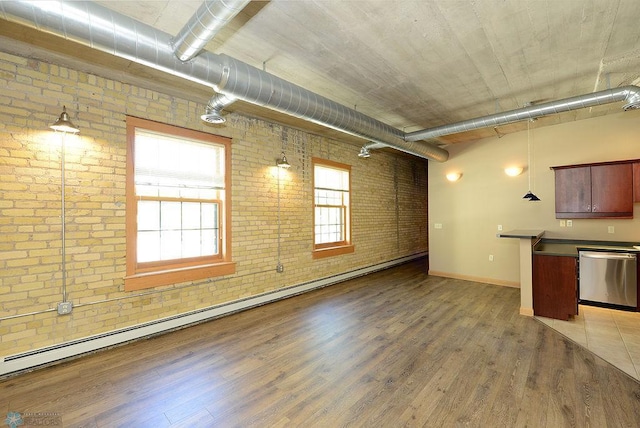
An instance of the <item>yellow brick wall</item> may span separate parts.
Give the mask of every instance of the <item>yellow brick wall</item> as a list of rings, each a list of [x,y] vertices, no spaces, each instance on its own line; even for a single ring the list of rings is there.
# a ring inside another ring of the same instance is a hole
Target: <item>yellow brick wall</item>
[[[195,102],[54,65],[0,52],[0,179],[0,357],[92,335],[342,273],[427,250],[427,162],[395,152],[377,151],[365,161],[357,157],[359,147],[239,114],[228,114],[226,124],[214,126],[202,123],[199,117],[205,106]],[[233,275],[190,283],[176,284],[138,292],[124,292],[125,258],[125,212],[126,114],[232,138],[232,249],[238,272]],[[312,260],[312,219],[311,158],[315,156],[352,165],[352,209],[354,254]],[[61,137],[47,128],[60,113],[65,104],[74,123],[81,128],[80,134],[64,136],[66,151],[66,212],[67,294],[75,306],[71,315],[57,316],[57,303],[62,301],[61,243]],[[292,166],[280,180],[280,254],[285,273],[275,273],[278,260],[277,178],[273,173],[275,160],[284,149]]]

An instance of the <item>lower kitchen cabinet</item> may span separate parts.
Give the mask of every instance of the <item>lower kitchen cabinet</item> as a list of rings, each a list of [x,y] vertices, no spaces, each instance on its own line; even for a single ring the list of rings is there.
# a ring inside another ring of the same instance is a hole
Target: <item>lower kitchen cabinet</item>
[[[533,254],[533,276],[532,280],[533,292],[533,305],[534,315],[563,320],[568,320],[570,316],[578,315],[578,304],[577,289],[578,285],[577,272],[577,258],[568,256],[558,256]]]

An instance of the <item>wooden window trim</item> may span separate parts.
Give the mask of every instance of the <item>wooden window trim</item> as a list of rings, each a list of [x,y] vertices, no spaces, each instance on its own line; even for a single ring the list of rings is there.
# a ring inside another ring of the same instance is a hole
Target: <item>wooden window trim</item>
[[[126,196],[126,275],[124,279],[125,292],[203,279],[218,276],[229,275],[235,273],[236,265],[232,260],[231,243],[231,215],[232,211],[231,196],[231,139],[202,132],[187,129],[134,117],[126,116],[127,134]],[[221,232],[220,255],[179,260],[168,261],[150,270],[156,263],[137,263],[137,201],[134,182],[135,164],[134,154],[135,128],[140,128],[164,134],[225,145],[225,197],[220,224]]]
[[[346,237],[345,241],[317,244],[315,242],[315,230],[313,234],[313,244],[312,259],[319,259],[347,254],[355,252],[355,247],[352,243],[352,198],[351,191],[352,187],[351,182],[351,166],[337,162],[315,157],[312,157],[312,191],[313,195],[312,200],[313,222],[314,228],[316,223],[315,182],[315,166],[319,165],[331,168],[340,169],[347,171],[349,180],[349,203],[346,218]]]

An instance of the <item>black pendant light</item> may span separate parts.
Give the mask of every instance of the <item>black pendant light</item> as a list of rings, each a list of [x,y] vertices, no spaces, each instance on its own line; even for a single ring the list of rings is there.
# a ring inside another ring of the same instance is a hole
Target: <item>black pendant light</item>
[[[527,199],[530,201],[541,201],[531,190],[531,171],[533,168],[531,160],[531,153],[530,130],[530,122],[535,119],[529,119],[527,122],[527,137],[528,159],[528,177],[529,189],[527,193],[523,197],[523,199]]]

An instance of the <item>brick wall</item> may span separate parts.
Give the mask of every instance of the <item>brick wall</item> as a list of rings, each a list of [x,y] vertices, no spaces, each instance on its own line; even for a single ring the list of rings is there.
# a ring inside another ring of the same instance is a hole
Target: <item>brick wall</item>
[[[229,114],[225,126],[202,124],[199,117],[205,106],[176,97],[54,65],[0,52],[0,187],[0,357],[141,323],[353,270],[427,250],[427,162],[395,152],[377,151],[365,161],[357,157],[359,147],[239,114]],[[237,274],[193,283],[176,284],[138,292],[124,292],[125,256],[125,212],[126,114],[232,138],[233,259],[237,264]],[[312,261],[312,215],[311,158],[315,156],[352,165],[352,209],[354,254]],[[57,303],[62,301],[61,243],[61,137],[47,128],[66,105],[73,122],[82,129],[79,134],[65,136],[65,190],[67,294],[75,306],[71,315],[57,315]],[[284,149],[292,166],[280,180],[280,237],[278,241],[277,177],[273,172],[275,160]],[[279,244],[284,273],[276,273]]]

